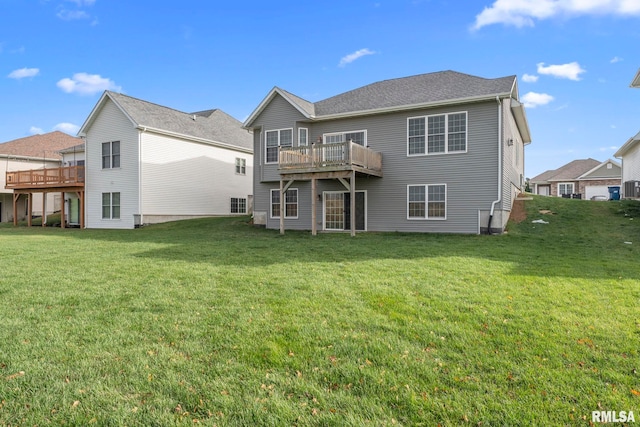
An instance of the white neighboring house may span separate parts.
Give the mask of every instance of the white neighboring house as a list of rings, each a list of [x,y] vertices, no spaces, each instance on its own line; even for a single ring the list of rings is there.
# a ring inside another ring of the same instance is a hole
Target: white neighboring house
[[[55,190],[54,186],[42,179],[45,170],[51,173],[49,178],[53,177],[61,166],[62,157],[59,150],[81,143],[81,139],[69,135],[59,131],[34,135],[10,141],[0,144],[0,222],[20,221],[29,220],[29,199],[31,199],[31,216],[43,216],[43,205],[45,216],[60,210],[61,202],[61,193]]]
[[[621,159],[622,167],[622,196],[626,198],[640,198],[640,132],[629,140],[613,155],[617,158]],[[629,86],[635,88],[640,88],[640,68]]]
[[[640,198],[640,132],[637,135],[629,139],[614,155],[617,158],[621,159],[622,169],[622,196],[626,198]]]
[[[249,214],[251,200],[253,164],[252,134],[243,129],[239,121],[218,109],[192,113],[186,113],[110,91],[105,91],[78,133],[85,140],[86,158],[86,228],[130,229],[145,224],[202,217],[234,215]]]

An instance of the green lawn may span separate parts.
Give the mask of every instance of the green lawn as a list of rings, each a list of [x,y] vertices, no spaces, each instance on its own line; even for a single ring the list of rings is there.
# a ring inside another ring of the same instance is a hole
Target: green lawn
[[[589,425],[592,410],[632,411],[640,422],[640,211],[629,204],[536,197],[526,203],[529,217],[500,236],[421,235],[392,233],[334,234],[286,233],[252,228],[244,218],[205,219],[164,224],[123,231],[0,226],[0,425],[220,425],[450,426],[557,425]],[[531,223],[542,218],[549,224]]]

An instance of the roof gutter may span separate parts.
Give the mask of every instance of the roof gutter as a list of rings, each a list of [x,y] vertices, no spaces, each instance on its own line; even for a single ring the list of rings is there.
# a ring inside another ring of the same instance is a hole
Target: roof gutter
[[[496,100],[498,105],[498,169],[497,174],[498,178],[497,187],[498,190],[497,195],[497,199],[492,202],[489,217],[487,229],[489,235],[492,234],[491,230],[491,226],[494,213],[496,205],[502,201],[502,103],[499,96],[496,96]]]

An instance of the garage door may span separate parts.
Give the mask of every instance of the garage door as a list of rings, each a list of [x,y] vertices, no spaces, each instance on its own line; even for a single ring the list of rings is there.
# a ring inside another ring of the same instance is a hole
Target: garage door
[[[591,197],[599,196],[603,196],[607,198],[608,199],[609,197],[608,186],[604,185],[606,186],[586,186],[585,189],[585,199],[590,200],[593,198]]]

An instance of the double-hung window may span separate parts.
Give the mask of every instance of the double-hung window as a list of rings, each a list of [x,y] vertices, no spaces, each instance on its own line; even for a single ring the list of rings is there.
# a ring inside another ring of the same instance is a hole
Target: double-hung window
[[[102,219],[120,219],[120,192],[114,192],[112,193],[102,193]]]
[[[119,168],[120,166],[120,141],[112,141],[103,143],[102,144],[102,169]]]
[[[278,163],[278,155],[279,147],[292,147],[293,143],[293,129],[281,129],[279,130],[270,130],[265,132],[265,142],[266,146],[265,153],[265,163]]]
[[[246,159],[242,158],[236,158],[235,161],[235,173],[241,175],[245,175],[246,173]]]
[[[233,213],[246,214],[247,210],[247,199],[245,198],[231,198],[231,213]]]
[[[446,184],[438,184],[434,185],[407,185],[407,215],[408,219],[446,219]]]
[[[408,118],[407,129],[407,153],[409,156],[431,154],[439,154],[463,152],[467,151],[467,112],[459,112],[457,113],[452,113]]]
[[[307,146],[308,144],[308,129],[306,128],[298,128],[298,146]]]
[[[574,192],[574,183],[559,183],[558,186],[558,195],[560,196],[568,194],[573,194]]]
[[[294,219],[298,217],[298,189],[288,189],[285,194],[284,218],[290,218]],[[280,190],[276,189],[271,190],[271,218],[279,218],[281,213]]]

